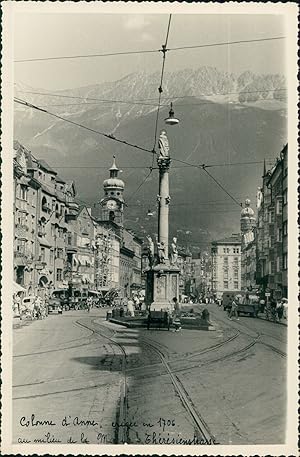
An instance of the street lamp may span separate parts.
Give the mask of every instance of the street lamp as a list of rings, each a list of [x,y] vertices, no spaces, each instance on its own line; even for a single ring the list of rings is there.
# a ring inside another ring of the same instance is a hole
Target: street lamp
[[[179,119],[175,118],[174,113],[172,101],[170,105],[169,117],[165,119],[165,123],[168,125],[177,125],[179,123]]]

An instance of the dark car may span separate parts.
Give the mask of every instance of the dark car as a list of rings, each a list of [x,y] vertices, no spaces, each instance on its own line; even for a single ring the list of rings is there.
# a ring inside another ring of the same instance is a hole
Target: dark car
[[[57,298],[52,298],[49,300],[48,307],[48,314],[54,313],[61,314],[62,314],[62,309],[61,300]]]

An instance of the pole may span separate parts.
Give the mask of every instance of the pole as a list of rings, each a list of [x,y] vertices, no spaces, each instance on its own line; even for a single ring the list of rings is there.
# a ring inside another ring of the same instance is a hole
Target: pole
[[[157,158],[157,162],[159,169],[159,192],[158,199],[159,203],[158,224],[158,242],[164,246],[164,256],[166,261],[168,258],[169,226],[169,205],[170,201],[169,188],[169,171],[171,160],[169,154],[169,145],[167,136],[165,131],[163,130],[160,135],[159,140],[159,145],[160,153]]]
[[[160,243],[163,242],[165,247],[165,257],[168,258],[168,253],[169,231],[169,202],[168,204],[169,196],[169,175],[168,170],[164,167],[160,167],[159,172],[159,194],[160,198],[159,205],[158,235],[158,239]]]

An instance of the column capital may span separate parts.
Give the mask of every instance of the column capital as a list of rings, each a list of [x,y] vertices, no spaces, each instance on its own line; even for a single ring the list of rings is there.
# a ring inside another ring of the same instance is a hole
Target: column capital
[[[167,171],[170,167],[171,162],[171,158],[168,156],[159,156],[157,159],[157,163],[160,170],[165,170]]]

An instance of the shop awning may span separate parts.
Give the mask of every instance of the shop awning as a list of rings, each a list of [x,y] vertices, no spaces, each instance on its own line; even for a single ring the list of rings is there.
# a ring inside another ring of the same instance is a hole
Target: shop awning
[[[15,293],[22,292],[26,292],[26,289],[19,284],[14,281],[13,284],[13,292]]]

